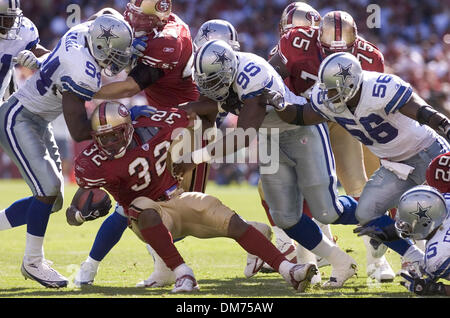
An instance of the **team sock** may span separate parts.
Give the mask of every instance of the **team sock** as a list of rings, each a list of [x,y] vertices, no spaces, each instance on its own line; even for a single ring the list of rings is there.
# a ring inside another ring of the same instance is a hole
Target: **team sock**
[[[109,252],[119,241],[128,224],[127,218],[116,212],[114,212],[103,222],[97,234],[89,255],[91,258],[99,262],[103,260],[103,259]]]
[[[185,262],[176,248],[172,240],[172,237],[170,233],[161,221],[158,225],[146,228],[141,230],[141,234],[145,240],[155,251],[163,260],[170,269],[173,270]]]
[[[255,228],[253,226],[249,225],[247,229],[241,237],[236,242],[249,253],[257,256],[264,261],[274,269],[278,271],[280,264],[286,259],[274,245],[260,232]]]
[[[313,249],[322,241],[323,237],[323,233],[319,227],[311,218],[304,214],[302,214],[301,218],[295,225],[288,229],[283,230],[288,234],[289,238],[290,237],[309,250]]]
[[[353,197],[344,195],[343,196],[339,196],[339,200],[343,207],[343,211],[339,218],[332,224],[340,224],[347,225],[351,224],[354,225],[359,224],[359,222],[356,218],[355,213],[358,203]]]
[[[10,206],[4,210],[0,211],[0,231],[5,230],[16,227],[26,224],[26,218],[28,209],[34,197],[27,197],[29,198],[24,198],[16,201]]]

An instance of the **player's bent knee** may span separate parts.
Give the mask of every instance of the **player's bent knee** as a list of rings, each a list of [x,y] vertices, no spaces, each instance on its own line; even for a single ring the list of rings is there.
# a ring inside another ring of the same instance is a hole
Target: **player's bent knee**
[[[323,212],[316,215],[314,215],[314,219],[318,221],[323,224],[333,224],[339,217],[339,215],[334,211],[323,211]]]
[[[144,229],[155,226],[161,223],[163,221],[162,220],[159,214],[156,210],[152,209],[148,209],[141,211],[141,212],[138,219],[138,225],[139,229]]]
[[[243,235],[250,225],[242,219],[238,214],[234,214],[230,219],[228,229],[228,237],[238,240]]]
[[[287,229],[292,227],[300,221],[301,215],[300,216],[296,216],[292,215],[288,217],[279,212],[270,210],[271,215],[272,219],[276,226],[282,229]]]

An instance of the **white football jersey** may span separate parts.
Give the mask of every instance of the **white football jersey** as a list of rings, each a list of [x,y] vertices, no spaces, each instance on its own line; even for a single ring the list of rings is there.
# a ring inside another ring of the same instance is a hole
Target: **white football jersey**
[[[342,126],[351,134],[368,147],[377,157],[394,161],[402,161],[407,159],[430,146],[438,136],[434,130],[425,125],[421,125],[416,121],[400,113],[399,109],[408,102],[412,94],[412,89],[410,85],[395,75],[375,72],[362,71],[362,89],[360,100],[353,115],[347,108],[341,113],[336,113],[324,105],[321,97],[322,93],[318,83],[315,84],[310,95],[311,105],[315,111],[319,113],[328,120],[336,122]]]
[[[50,122],[57,118],[62,112],[62,93],[68,91],[74,94],[83,100],[88,101],[92,99],[94,94],[101,88],[101,68],[90,53],[86,42],[87,40],[88,28],[92,21],[90,21],[76,26],[72,28],[61,38],[56,47],[44,62],[39,71],[29,78],[26,82],[13,96],[17,98],[28,110],[40,116]]]
[[[305,99],[294,94],[286,87],[281,77],[266,60],[252,53],[236,52],[239,62],[236,78],[232,86],[233,90],[238,94],[239,99],[243,102],[247,99],[260,95],[265,88],[270,88],[271,90],[280,92],[289,101],[296,104],[302,104],[307,103]],[[296,129],[298,126],[288,124],[281,120],[273,107],[268,105],[266,108],[266,115],[261,127],[264,128],[279,128],[280,132],[284,130]]]
[[[38,30],[32,21],[25,17],[23,17],[21,26],[19,30],[17,38],[14,40],[8,40],[0,39],[0,100],[4,98],[5,92],[9,85],[13,72],[14,64],[12,60],[18,55],[18,53],[24,50],[30,50],[39,43],[39,35]]]
[[[446,219],[433,237],[433,238],[426,242],[426,247],[424,269],[429,276],[433,278],[442,278],[450,281],[450,213]],[[448,193],[443,195],[446,199],[447,207],[450,212],[450,193]]]

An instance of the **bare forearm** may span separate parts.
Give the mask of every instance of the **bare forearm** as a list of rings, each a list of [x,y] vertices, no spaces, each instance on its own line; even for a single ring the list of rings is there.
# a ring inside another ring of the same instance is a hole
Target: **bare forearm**
[[[127,79],[126,81],[115,82],[108,84],[104,86],[94,95],[94,99],[112,100],[131,97],[139,93],[141,90],[137,83],[132,80]]]

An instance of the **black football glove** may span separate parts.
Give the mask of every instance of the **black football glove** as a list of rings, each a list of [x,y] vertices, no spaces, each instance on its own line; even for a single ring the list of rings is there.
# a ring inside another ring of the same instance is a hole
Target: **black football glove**
[[[239,115],[240,109],[242,108],[243,104],[240,100],[238,95],[234,91],[231,87],[229,90],[229,94],[227,98],[224,103],[222,103],[221,107],[225,112],[229,112],[235,115]]]
[[[416,294],[421,296],[442,295],[446,295],[446,290],[444,284],[440,282],[438,283],[431,280],[422,278],[411,273],[402,272],[400,275],[406,280],[399,283],[410,291]]]
[[[99,202],[94,204],[92,202],[93,196],[93,192],[90,192],[87,199],[80,212],[81,212],[81,216],[85,221],[89,221],[94,220],[100,217],[106,216],[109,212],[112,206],[111,201],[108,195],[104,195],[106,196]]]
[[[354,233],[358,233],[358,236],[361,236],[366,235],[372,238],[381,242],[389,242],[399,240],[400,238],[396,232],[394,224],[392,224],[385,227],[381,228],[377,226],[362,226],[358,227],[353,230]]]

